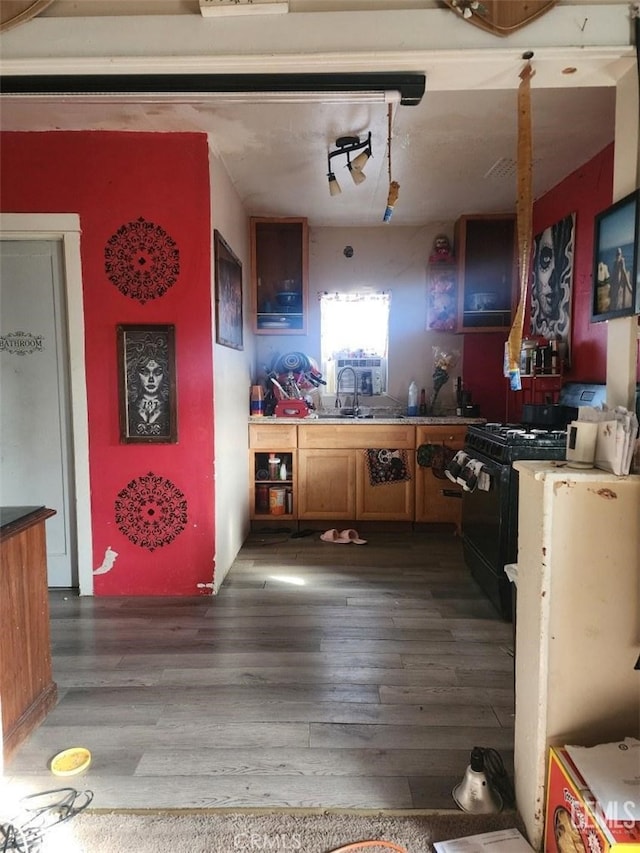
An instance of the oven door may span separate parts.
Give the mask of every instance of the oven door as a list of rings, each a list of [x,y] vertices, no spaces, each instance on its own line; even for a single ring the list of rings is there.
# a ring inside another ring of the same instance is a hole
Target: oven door
[[[504,566],[517,560],[517,474],[509,463],[496,462],[475,450],[466,447],[466,452],[473,458],[481,460],[490,480],[489,490],[478,489],[463,493],[462,518],[462,534],[465,562],[472,575],[503,618],[510,621],[512,617],[512,586],[504,571]]]

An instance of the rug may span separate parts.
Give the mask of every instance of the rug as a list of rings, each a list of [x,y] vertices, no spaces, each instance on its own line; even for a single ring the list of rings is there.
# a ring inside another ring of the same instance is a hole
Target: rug
[[[222,853],[267,851],[313,853],[330,853],[342,846],[369,839],[385,840],[405,848],[408,853],[426,853],[433,850],[432,842],[514,827],[524,830],[516,812],[504,812],[492,815],[471,815],[456,811],[401,814],[286,811],[217,811],[213,812],[202,811],[150,812],[85,812],[48,831],[41,853],[133,853],[176,853],[181,850],[190,853]],[[381,845],[366,848],[371,853],[386,853]]]

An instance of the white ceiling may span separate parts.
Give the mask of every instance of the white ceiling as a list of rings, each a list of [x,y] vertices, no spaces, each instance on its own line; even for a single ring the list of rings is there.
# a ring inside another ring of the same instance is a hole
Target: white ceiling
[[[6,130],[41,130],[206,131],[224,164],[249,215],[303,215],[315,226],[373,226],[381,223],[388,191],[387,137],[388,133],[387,106],[383,104],[235,104],[231,105],[163,104],[83,104],[58,101],[38,104],[7,100],[2,109],[2,127]],[[400,195],[391,221],[398,225],[421,225],[429,222],[454,220],[460,214],[510,211],[516,209],[517,95],[515,90],[431,92],[427,91],[420,106],[393,106],[392,177],[400,183]],[[615,88],[608,88],[533,90],[532,103],[534,195],[539,197],[613,140]],[[334,167],[343,194],[329,197],[327,176],[327,151],[339,135],[363,135],[371,129],[373,155],[365,170],[367,180],[356,187],[345,167],[345,157],[334,158]]]
[[[4,130],[38,130],[205,131],[222,160],[249,215],[303,215],[315,226],[372,226],[382,224],[389,180],[387,156],[388,117],[386,104],[313,104],[131,103],[88,103],[59,98],[36,102],[19,99],[3,99],[1,120]],[[462,214],[515,210],[517,142],[517,78],[509,88],[431,90],[428,69],[426,94],[419,106],[393,106],[392,177],[400,183],[400,197],[394,211],[392,225],[418,226],[431,222],[449,222]],[[533,167],[534,197],[539,197],[613,140],[615,120],[615,86],[547,87],[544,78],[537,85],[535,76],[532,83]],[[333,163],[343,194],[332,198],[327,191],[327,151],[339,135],[363,135],[371,130],[373,155],[365,170],[368,180],[355,187],[339,157]],[[192,14],[194,3],[160,3],[163,13],[176,5]],[[58,0],[43,13],[52,16],[62,7],[78,6]],[[328,0],[314,0],[315,4],[331,6]],[[96,6],[114,5],[95,1]]]

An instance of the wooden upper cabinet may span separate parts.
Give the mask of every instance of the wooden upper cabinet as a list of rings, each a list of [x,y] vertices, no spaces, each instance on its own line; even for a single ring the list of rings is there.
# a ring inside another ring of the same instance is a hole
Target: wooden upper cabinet
[[[484,332],[501,331],[510,328],[514,311],[517,291],[517,237],[515,216],[508,214],[463,216],[455,224],[455,239],[458,268],[458,332]]]
[[[251,253],[252,308],[255,334],[293,335],[306,334],[308,307],[308,229],[307,220],[303,218],[265,218],[255,217],[250,219]]]

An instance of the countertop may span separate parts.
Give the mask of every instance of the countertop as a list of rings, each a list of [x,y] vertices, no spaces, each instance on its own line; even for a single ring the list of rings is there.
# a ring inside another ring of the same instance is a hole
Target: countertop
[[[44,506],[2,506],[0,509],[0,537],[4,539],[41,521],[56,514],[54,510],[48,509]]]
[[[482,424],[486,422],[486,418],[476,418],[458,417],[454,415],[434,416],[368,417],[355,418],[345,417],[317,417],[309,416],[304,418],[265,416],[249,416],[249,424],[292,424],[321,426],[326,425],[356,425],[360,426],[375,425],[450,425],[455,426],[473,424]]]
[[[513,466],[517,471],[531,476],[537,480],[548,480],[553,483],[564,481],[572,482],[612,483],[629,481],[633,483],[640,481],[640,474],[617,475],[611,472],[594,467],[588,468],[572,468],[568,462],[563,460],[555,461],[540,461],[518,460],[513,462]]]

